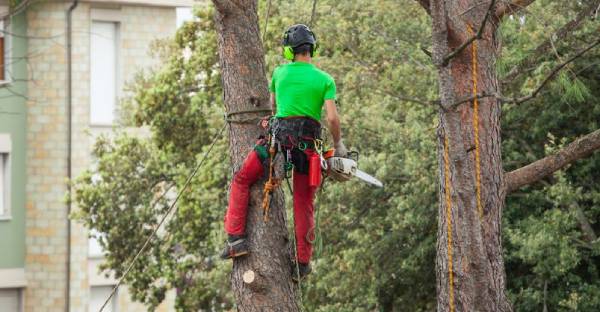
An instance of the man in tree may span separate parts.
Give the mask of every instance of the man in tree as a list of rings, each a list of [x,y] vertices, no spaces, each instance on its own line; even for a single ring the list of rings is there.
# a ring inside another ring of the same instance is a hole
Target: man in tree
[[[297,260],[299,276],[295,276],[296,280],[301,279],[311,272],[310,261],[312,253],[312,241],[314,236],[313,201],[318,186],[311,186],[309,182],[309,159],[316,154],[315,141],[320,140],[321,128],[320,121],[323,105],[326,109],[329,127],[334,143],[336,156],[345,156],[347,151],[341,138],[340,122],[335,103],[336,95],[336,86],[332,77],[312,64],[312,58],[316,50],[317,44],[315,35],[305,24],[292,25],[284,34],[283,42],[283,55],[290,63],[277,67],[274,71],[270,87],[270,99],[275,118],[271,120],[270,128],[273,138],[284,155],[286,164],[292,164],[294,168],[293,181],[293,192],[295,231],[297,246]],[[221,255],[223,259],[235,258],[250,253],[246,239],[245,229],[250,187],[264,174],[263,166],[269,159],[267,140],[259,140],[244,162],[240,170],[236,173],[232,182],[228,208],[225,219],[225,229],[228,235],[228,242]]]

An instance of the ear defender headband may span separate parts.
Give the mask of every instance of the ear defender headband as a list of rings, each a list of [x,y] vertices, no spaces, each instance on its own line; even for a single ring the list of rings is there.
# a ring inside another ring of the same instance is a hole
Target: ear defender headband
[[[284,33],[283,42],[283,49],[282,53],[283,57],[287,60],[293,61],[294,59],[294,51],[292,45],[290,45],[289,39],[289,35],[291,31],[291,28]],[[312,47],[311,51],[310,52],[311,57],[314,57],[316,54],[318,45],[316,41],[316,37],[314,33],[307,28],[309,27],[304,26],[308,31],[312,37],[312,41],[315,43],[311,43]],[[302,42],[299,44],[295,46],[298,46],[305,43],[310,43],[308,42]]]
[[[283,57],[287,60],[288,60],[292,61],[294,58],[294,54],[293,49],[290,45],[286,45],[287,41],[288,43],[289,31],[286,31],[284,35],[284,41],[283,39],[284,44],[283,49]]]
[[[311,33],[315,41],[316,42],[312,45],[311,56],[311,57],[315,57],[317,54],[318,47],[318,43],[316,39],[316,35],[311,31],[310,33]]]

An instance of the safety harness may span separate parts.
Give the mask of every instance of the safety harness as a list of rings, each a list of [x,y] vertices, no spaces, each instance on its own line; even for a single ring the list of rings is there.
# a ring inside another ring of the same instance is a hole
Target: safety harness
[[[275,156],[279,150],[284,153],[284,161],[285,179],[289,178],[291,173],[294,168],[298,173],[313,175],[320,174],[321,169],[325,164],[323,156],[323,143],[321,139],[321,127],[320,123],[310,118],[304,117],[298,117],[278,118],[274,117],[269,120],[268,127],[268,140],[260,140],[255,149],[260,154],[265,156],[266,146],[269,146],[268,150],[269,164],[269,174],[263,190],[263,200],[262,204],[264,221],[267,222],[270,208],[270,204],[272,197],[272,193],[281,183],[281,178],[275,177]],[[312,162],[312,170],[310,161],[304,151],[307,149],[314,149],[319,158],[318,162]],[[321,181],[315,178],[310,178],[311,181]]]

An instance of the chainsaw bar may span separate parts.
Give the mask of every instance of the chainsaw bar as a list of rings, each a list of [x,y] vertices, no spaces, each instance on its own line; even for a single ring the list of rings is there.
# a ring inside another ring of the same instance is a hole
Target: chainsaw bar
[[[356,169],[353,173],[355,177],[356,177],[362,180],[363,181],[375,186],[379,187],[383,187],[383,183],[374,177],[358,169]]]

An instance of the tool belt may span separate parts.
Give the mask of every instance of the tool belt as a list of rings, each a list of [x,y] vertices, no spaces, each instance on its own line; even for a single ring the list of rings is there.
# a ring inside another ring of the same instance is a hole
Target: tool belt
[[[304,150],[309,149],[315,149],[315,140],[320,140],[321,136],[321,126],[319,122],[311,118],[305,117],[289,117],[285,118],[276,118],[271,121],[270,130],[280,150],[284,153],[286,165],[286,170],[290,170],[292,165],[295,170],[303,174],[308,174],[309,166],[308,158]]]
[[[289,117],[285,118],[274,118],[271,125],[271,132],[274,136],[277,142],[284,148],[289,148],[298,147],[302,141],[307,144],[313,144],[314,140],[321,138],[321,126],[319,122],[311,118],[305,117]],[[314,148],[312,147],[304,147],[307,148]]]

